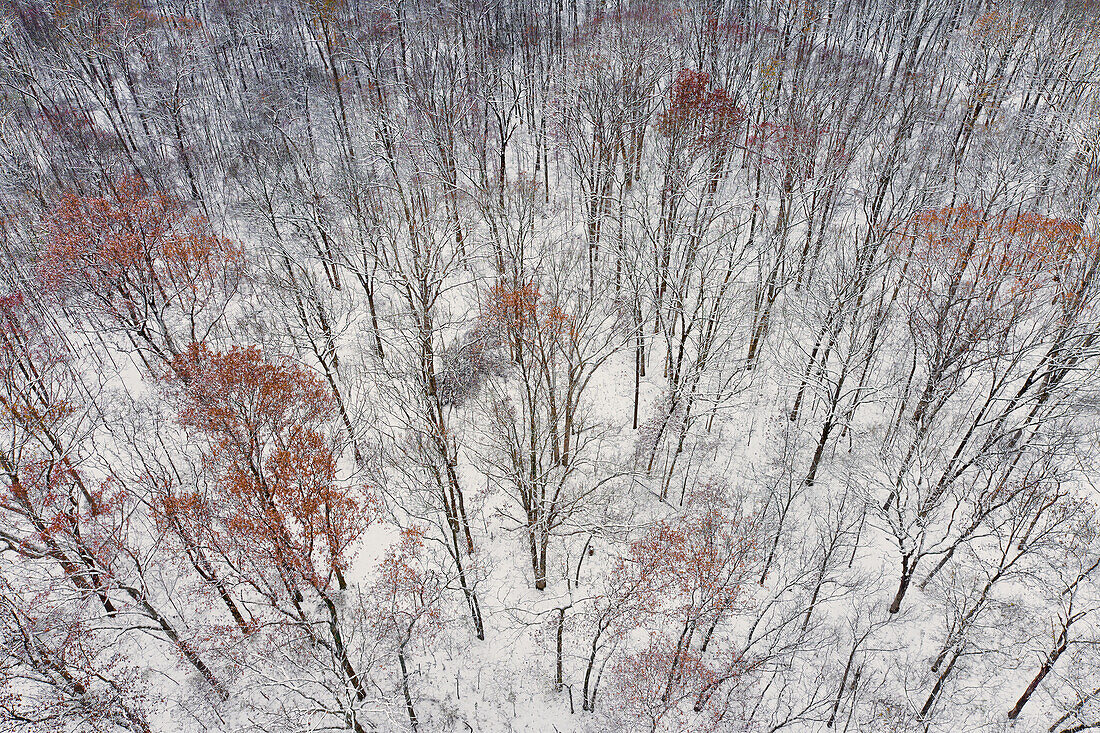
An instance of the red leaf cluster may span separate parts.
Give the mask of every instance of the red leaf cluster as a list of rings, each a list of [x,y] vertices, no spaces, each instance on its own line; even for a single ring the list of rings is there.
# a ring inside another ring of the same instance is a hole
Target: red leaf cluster
[[[779,162],[788,166],[792,174],[800,180],[806,180],[813,176],[815,153],[822,135],[828,132],[828,127],[810,128],[792,124],[765,122],[754,125],[753,133],[747,138],[747,148],[762,162],[768,164]],[[832,153],[837,161],[846,160],[847,153],[842,146]]]
[[[722,88],[712,88],[710,75],[684,68],[680,71],[670,90],[670,98],[666,108],[660,115],[657,128],[666,137],[687,138],[691,144],[704,147],[714,146],[725,147],[732,143],[737,132],[737,128],[744,119],[744,113]]]

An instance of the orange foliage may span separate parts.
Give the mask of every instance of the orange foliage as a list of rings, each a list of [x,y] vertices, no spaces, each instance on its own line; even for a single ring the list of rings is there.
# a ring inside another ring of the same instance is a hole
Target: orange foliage
[[[492,287],[483,309],[483,316],[488,323],[511,332],[523,332],[537,323],[537,313],[541,296],[534,284],[527,283],[511,288],[501,282]]]
[[[442,580],[427,566],[424,556],[423,533],[419,528],[403,529],[398,544],[388,552],[380,567],[380,574],[376,589],[379,614],[376,630],[381,637],[390,637],[399,644],[411,637],[414,626],[419,626],[418,635],[422,638],[431,636],[442,628],[442,619],[436,602],[443,588]]]
[[[346,9],[346,4],[345,0],[308,0],[303,4],[314,14],[316,18],[322,22],[334,22],[338,20],[340,13]]]
[[[622,636],[631,628],[649,630],[649,641],[640,649],[630,651],[613,667],[615,707],[628,715],[646,720],[654,730],[663,719],[679,717],[681,703],[691,700],[696,713],[708,704],[713,686],[740,678],[750,667],[744,660],[728,654],[708,659],[693,647],[693,636],[705,636],[707,629],[741,605],[757,547],[752,529],[718,500],[716,492],[707,486],[699,505],[691,507],[685,517],[657,523],[645,536],[632,543],[629,553],[614,566],[607,602],[621,604],[622,616],[613,620],[616,628],[605,626]]]
[[[1043,292],[1050,293],[1053,301],[1069,311],[1078,306],[1085,277],[1098,253],[1097,238],[1084,236],[1080,224],[1029,212],[992,218],[985,213],[965,203],[960,206],[922,211],[913,216],[909,224],[905,253],[911,256],[918,288],[933,295],[940,280],[953,278],[993,301],[1007,304]]]
[[[541,339],[556,341],[573,337],[573,319],[558,307],[546,303],[538,289],[532,282],[510,287],[502,282],[491,287],[482,309],[483,322],[491,330],[511,340],[530,342]]]
[[[740,598],[743,581],[756,546],[752,536],[735,520],[716,508],[708,508],[701,511],[692,511],[687,517],[674,521],[658,523],[649,534],[633,543],[629,555],[619,564],[617,572],[644,576],[653,596],[649,608],[655,611],[660,603],[664,613],[676,617],[710,617],[722,614],[732,609]]]
[[[188,215],[180,202],[151,190],[139,179],[127,178],[119,182],[113,197],[81,197],[71,193],[64,195],[49,216],[47,243],[41,255],[39,273],[45,288],[62,296],[79,298],[87,305],[128,326],[137,326],[146,311],[172,306],[186,314],[194,314],[226,297],[244,275],[244,256],[238,245],[213,233],[204,217]]]
[[[205,502],[197,497],[178,498],[163,507],[164,511],[191,512],[192,518],[219,517],[224,524],[223,543],[241,547],[257,558],[265,555],[282,571],[290,570],[317,588],[323,588],[346,567],[350,546],[368,526],[370,500],[364,489],[338,480],[335,448],[325,429],[334,412],[333,394],[321,380],[287,359],[266,360],[258,348],[233,348],[223,353],[213,352],[203,344],[192,344],[186,353],[174,358],[168,381],[178,387],[182,398],[180,421],[201,433],[210,441],[205,462],[220,491]]]
[[[977,40],[987,40],[1006,43],[1015,40],[1025,31],[1027,25],[1023,17],[1011,18],[1008,13],[995,10],[991,10],[977,17],[970,29],[970,35]]]

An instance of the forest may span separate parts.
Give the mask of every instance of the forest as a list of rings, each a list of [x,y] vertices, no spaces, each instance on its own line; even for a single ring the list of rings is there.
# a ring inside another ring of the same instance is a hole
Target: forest
[[[1077,733],[1100,728],[1100,3],[1075,0],[0,0],[0,733],[832,733]]]

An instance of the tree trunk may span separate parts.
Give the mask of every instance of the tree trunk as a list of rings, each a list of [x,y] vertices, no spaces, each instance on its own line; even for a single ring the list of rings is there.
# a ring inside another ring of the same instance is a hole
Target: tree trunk
[[[418,729],[418,720],[415,711],[409,685],[409,677],[404,652],[405,646],[403,643],[398,650],[398,658],[402,679],[402,690],[411,729],[413,733],[417,733]]]
[[[1058,659],[1068,646],[1067,629],[1063,628],[1059,636],[1059,644],[1048,656],[1036,675],[1029,684],[1008,714],[1009,720],[1015,720],[1019,715],[1031,696],[1043,680],[1050,672]]]
[[[896,614],[900,611],[900,607],[912,579],[915,570],[916,562],[910,562],[911,558],[911,554],[904,554],[901,561],[902,567],[902,572],[898,589],[890,605],[888,610],[890,614]]]

